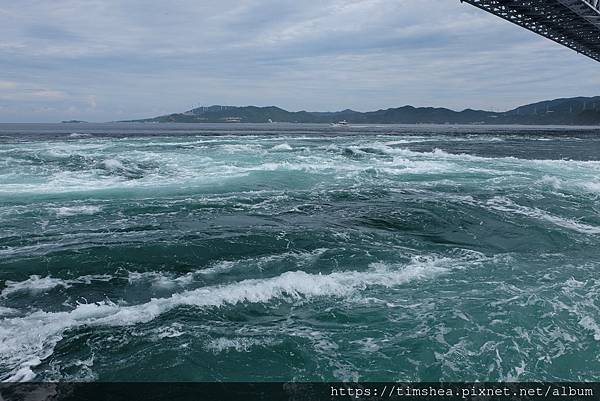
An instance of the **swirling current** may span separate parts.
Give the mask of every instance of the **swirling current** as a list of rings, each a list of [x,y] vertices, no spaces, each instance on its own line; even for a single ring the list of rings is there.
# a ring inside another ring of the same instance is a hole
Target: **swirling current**
[[[330,127],[322,125],[266,124],[262,125],[128,124],[0,124],[0,380],[78,381],[82,380],[267,381],[373,380],[596,381],[600,378],[600,130],[572,128],[417,126]]]

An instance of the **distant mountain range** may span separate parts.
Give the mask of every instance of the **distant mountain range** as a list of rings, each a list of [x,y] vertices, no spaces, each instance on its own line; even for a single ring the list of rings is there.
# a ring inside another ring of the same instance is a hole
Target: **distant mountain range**
[[[332,123],[343,121],[353,124],[424,124],[428,123],[441,124],[509,124],[572,125],[593,125],[600,124],[600,96],[596,97],[583,97],[556,99],[525,105],[509,111],[501,112],[467,109],[459,112],[444,108],[406,106],[368,112],[360,112],[348,109],[335,112],[310,112],[304,111],[292,112],[273,106],[266,107],[248,106],[241,107],[216,105],[208,107],[200,107],[181,113],[177,113],[139,120],[129,120],[137,122],[219,123],[226,122],[260,123],[271,122],[316,123]]]

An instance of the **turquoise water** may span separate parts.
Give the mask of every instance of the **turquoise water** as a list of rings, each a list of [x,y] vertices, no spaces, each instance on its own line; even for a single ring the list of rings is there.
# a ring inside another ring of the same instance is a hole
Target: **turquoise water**
[[[397,126],[334,128],[316,125],[271,124],[267,125],[72,124],[68,125],[0,125],[0,380],[239,380],[390,380],[600,380],[600,131],[564,129]]]

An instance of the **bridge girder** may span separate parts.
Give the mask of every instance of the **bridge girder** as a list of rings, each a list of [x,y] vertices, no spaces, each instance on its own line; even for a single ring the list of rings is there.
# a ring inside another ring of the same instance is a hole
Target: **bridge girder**
[[[585,55],[600,62],[600,0],[461,0],[525,28]]]

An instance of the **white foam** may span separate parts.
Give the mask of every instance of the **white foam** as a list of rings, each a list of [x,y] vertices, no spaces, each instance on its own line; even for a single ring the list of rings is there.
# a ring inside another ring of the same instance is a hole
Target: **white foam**
[[[145,142],[134,139],[129,139],[121,143],[125,148],[118,153],[106,143],[96,143],[92,141],[70,141],[54,144],[52,149],[20,148],[25,154],[54,152],[62,158],[78,155],[89,160],[99,160],[96,164],[74,171],[49,162],[41,166],[34,166],[25,161],[8,174],[0,176],[0,193],[53,193],[103,191],[119,188],[145,190],[160,188],[188,188],[197,185],[221,185],[224,181],[262,172],[273,171],[284,173],[290,171],[301,171],[313,174],[336,174],[336,178],[364,178],[364,171],[395,175],[412,174],[429,174],[486,173],[502,176],[520,176],[537,179],[543,175],[556,176],[566,184],[586,180],[593,182],[600,169],[600,161],[547,160],[530,160],[511,157],[495,158],[449,153],[439,149],[429,152],[418,152],[396,146],[405,142],[422,141],[422,138],[404,138],[390,137],[390,141],[366,140],[362,138],[310,138],[319,141],[333,141],[333,144],[302,145],[303,152],[287,153],[284,161],[282,151],[299,148],[296,141],[302,139],[282,137],[275,138],[246,138],[246,143],[234,143],[229,139],[220,138],[207,140],[216,144],[195,152],[182,151],[177,148],[158,151],[149,151]],[[361,160],[350,160],[339,153],[344,149],[350,149],[364,156]],[[16,181],[9,175],[14,174],[23,176],[24,168],[27,172],[25,179]],[[238,158],[230,154],[244,152],[252,158]],[[154,169],[145,169],[138,167],[147,163],[154,165]],[[268,145],[253,141],[269,140]]]
[[[221,337],[210,341],[205,345],[206,349],[215,353],[219,353],[225,351],[234,350],[238,352],[248,352],[252,348],[258,346],[272,345],[277,342],[274,340],[269,338],[265,339],[253,338],[231,338]]]
[[[401,156],[411,161],[427,160],[436,162],[449,161],[457,163],[471,162],[483,164],[487,166],[491,163],[504,169],[508,166],[521,168],[526,167],[535,169],[550,170],[554,173],[568,171],[568,170],[581,172],[583,168],[588,173],[597,173],[600,169],[600,161],[594,160],[589,161],[558,159],[524,159],[510,156],[508,157],[489,157],[479,156],[463,153],[450,153],[438,148],[428,152],[422,152],[414,151],[404,148],[391,147],[384,144],[376,143],[361,144],[360,146],[349,146],[350,149],[357,150],[368,148],[375,149],[385,154]],[[458,164],[455,168],[459,168]]]
[[[430,152],[416,152],[402,149],[401,152],[408,155],[427,155],[434,156],[441,159],[451,159],[469,161],[476,161],[485,162],[496,161],[512,163],[524,163],[532,165],[549,165],[557,167],[580,167],[584,166],[596,169],[600,169],[600,161],[587,161],[558,159],[524,159],[510,156],[508,157],[488,157],[478,156],[462,153],[449,153],[441,149],[437,148]]]
[[[592,332],[595,340],[600,342],[600,327],[598,324],[592,317],[588,316],[585,316],[578,322],[580,326]]]
[[[45,292],[57,287],[69,288],[74,284],[90,284],[95,281],[108,281],[114,278],[110,275],[105,274],[101,275],[87,275],[72,279],[65,279],[55,278],[50,276],[42,277],[38,275],[32,275],[26,280],[18,282],[7,280],[5,283],[6,286],[0,294],[0,298],[5,298],[10,295],[19,292],[27,292],[35,294]]]
[[[557,300],[554,304],[555,308],[566,311],[578,318],[578,324],[583,328],[591,332],[595,341],[600,341],[600,326],[594,316],[598,316],[598,308],[596,304],[597,295],[600,288],[600,280],[584,281],[576,280],[573,276],[562,285],[562,291],[567,297],[565,301]]]
[[[228,272],[234,269],[237,265],[239,264],[233,261],[220,261],[215,263],[210,267],[198,271],[199,274],[209,275]]]
[[[544,175],[540,181],[541,184],[549,185],[553,187],[555,189],[560,189],[562,185],[562,180],[559,178],[555,176]]]
[[[18,313],[18,310],[13,308],[6,307],[0,306],[0,316],[14,315],[14,314]]]
[[[102,210],[102,207],[97,205],[83,205],[77,206],[61,207],[54,209],[57,216],[62,217],[66,217],[78,215],[92,215],[98,213]]]
[[[272,150],[277,151],[290,151],[294,149],[287,143],[281,143],[283,144],[279,144],[272,147]]]
[[[262,145],[258,144],[244,143],[246,144],[224,144],[220,146],[222,150],[226,151],[228,153],[249,152],[253,153],[263,151]]]
[[[578,222],[574,219],[567,218],[558,216],[537,208],[532,208],[516,204],[516,203],[505,197],[495,197],[488,200],[487,204],[490,208],[495,210],[517,214],[549,222],[560,227],[586,234],[600,234],[600,227],[590,225]]]
[[[125,170],[126,168],[120,160],[116,159],[107,159],[102,162],[103,167],[108,170]]]
[[[123,306],[107,301],[90,304],[80,304],[71,311],[59,312],[50,312],[38,311],[24,317],[4,318],[0,327],[0,363],[8,374],[0,378],[7,381],[30,380],[29,371],[52,353],[55,345],[60,341],[65,330],[83,326],[124,326],[150,321],[162,314],[180,306],[192,306],[202,308],[220,307],[245,303],[264,303],[277,299],[293,302],[318,297],[345,297],[372,286],[392,287],[417,279],[424,279],[447,271],[454,260],[445,258],[419,258],[405,267],[374,263],[368,271],[342,271],[324,275],[320,274],[310,274],[303,271],[291,271],[268,279],[250,279],[230,284],[206,287],[174,294],[166,298],[154,298],[147,303],[130,306]],[[23,373],[22,369],[28,369],[27,375]]]
[[[596,181],[592,182],[588,182],[583,184],[583,187],[589,191],[592,192],[596,193],[600,193],[600,182]]]
[[[21,292],[40,293],[58,287],[69,288],[70,284],[63,280],[58,278],[53,278],[49,276],[43,278],[38,275],[31,275],[28,280],[18,282],[7,280],[5,283],[6,287],[0,292],[0,297],[4,298],[16,292]]]
[[[157,330],[157,338],[159,339],[170,338],[174,338],[179,337],[186,333],[182,330],[183,325],[179,323],[174,323],[169,326],[165,326],[158,329]]]
[[[303,266],[312,262],[318,258],[329,249],[325,248],[319,248],[309,252],[288,252],[260,257],[254,258],[249,258],[232,261],[220,261],[207,268],[196,271],[197,274],[209,275],[229,272],[241,266],[245,267],[254,266],[261,270],[270,263],[283,261],[287,259],[291,259],[295,261],[297,267]]]
[[[367,338],[359,340],[351,341],[350,343],[358,345],[363,353],[367,354],[371,354],[380,350],[381,346],[378,342],[378,341],[371,337],[367,337]]]
[[[190,284],[193,280],[195,272],[191,272],[176,278],[172,273],[166,273],[153,271],[145,272],[134,272],[128,272],[128,283],[143,282],[149,282],[153,287],[166,288],[171,288],[177,286],[184,286]]]

